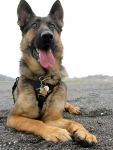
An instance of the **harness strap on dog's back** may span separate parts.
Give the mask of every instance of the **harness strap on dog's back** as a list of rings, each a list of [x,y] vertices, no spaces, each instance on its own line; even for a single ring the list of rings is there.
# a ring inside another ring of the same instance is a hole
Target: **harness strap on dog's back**
[[[16,88],[18,83],[19,77],[17,77],[15,82],[12,88],[12,94],[13,94]]]
[[[40,89],[41,85],[40,81],[35,81],[28,78],[26,78],[25,81],[27,81],[33,88],[35,92],[37,101],[38,101],[38,105],[41,110],[43,106],[43,104],[46,100],[49,95],[53,92],[54,87],[55,87],[60,84],[61,80],[60,80],[55,84],[54,85],[48,84],[47,85],[49,88],[49,92],[44,96],[40,94],[39,93],[37,89]],[[12,88],[12,93],[13,95],[16,88],[18,83],[19,77],[17,77],[15,82]]]

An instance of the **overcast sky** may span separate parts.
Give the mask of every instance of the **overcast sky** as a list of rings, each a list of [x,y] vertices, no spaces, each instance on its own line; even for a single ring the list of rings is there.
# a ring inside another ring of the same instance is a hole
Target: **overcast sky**
[[[67,70],[69,77],[81,77],[85,76],[90,75],[100,74],[113,76],[113,0],[61,0],[62,5],[64,9],[64,26],[61,38],[63,42],[64,48],[64,55],[63,64]],[[19,28],[17,24],[17,16],[16,11],[19,0],[2,0],[0,3],[0,20],[1,18],[0,25],[0,74],[9,75],[7,76],[15,77],[19,76],[19,60],[21,56],[21,53],[19,49],[19,46],[21,38],[21,33]],[[55,0],[26,0],[31,6],[34,12],[39,16],[45,16],[48,14],[51,7]]]

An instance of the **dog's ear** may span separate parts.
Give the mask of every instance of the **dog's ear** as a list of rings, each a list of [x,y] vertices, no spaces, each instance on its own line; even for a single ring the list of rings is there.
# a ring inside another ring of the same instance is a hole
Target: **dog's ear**
[[[64,24],[63,19],[64,15],[62,6],[59,0],[57,0],[53,5],[49,13],[49,14],[55,21],[60,27],[63,27]]]
[[[17,22],[20,27],[21,30],[23,30],[26,25],[29,21],[31,17],[35,15],[32,10],[28,3],[24,0],[21,0],[18,6],[17,11],[18,18],[18,22]]]

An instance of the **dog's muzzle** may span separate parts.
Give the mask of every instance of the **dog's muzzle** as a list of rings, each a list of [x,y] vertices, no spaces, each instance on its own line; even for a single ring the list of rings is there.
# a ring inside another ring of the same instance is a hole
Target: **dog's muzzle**
[[[53,53],[52,44],[54,39],[53,38],[53,33],[50,31],[43,31],[40,35],[35,41],[36,44],[34,45],[38,45],[34,47],[33,51],[33,55],[36,60],[38,60],[38,61],[42,67],[48,69],[48,68],[52,68],[54,66],[55,62],[54,56]]]

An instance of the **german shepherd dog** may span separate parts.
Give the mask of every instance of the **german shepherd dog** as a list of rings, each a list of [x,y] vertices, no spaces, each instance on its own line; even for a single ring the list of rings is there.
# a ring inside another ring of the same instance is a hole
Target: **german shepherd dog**
[[[91,145],[97,143],[96,137],[90,133],[79,123],[75,121],[64,119],[62,116],[63,109],[67,109],[71,113],[79,113],[79,108],[73,106],[66,102],[66,91],[67,89],[65,84],[61,79],[67,76],[66,71],[61,62],[63,57],[63,46],[60,37],[63,25],[63,9],[59,0],[56,0],[51,9],[47,17],[42,17],[36,16],[29,5],[25,0],[21,0],[18,6],[17,10],[18,20],[18,24],[22,33],[22,39],[20,44],[20,48],[22,53],[22,56],[20,62],[20,76],[18,80],[14,89],[13,95],[15,104],[10,113],[7,120],[7,126],[14,128],[19,131],[29,132],[41,137],[46,140],[55,142],[62,141],[66,141],[71,140],[71,136],[80,141],[84,141],[86,143]]]

